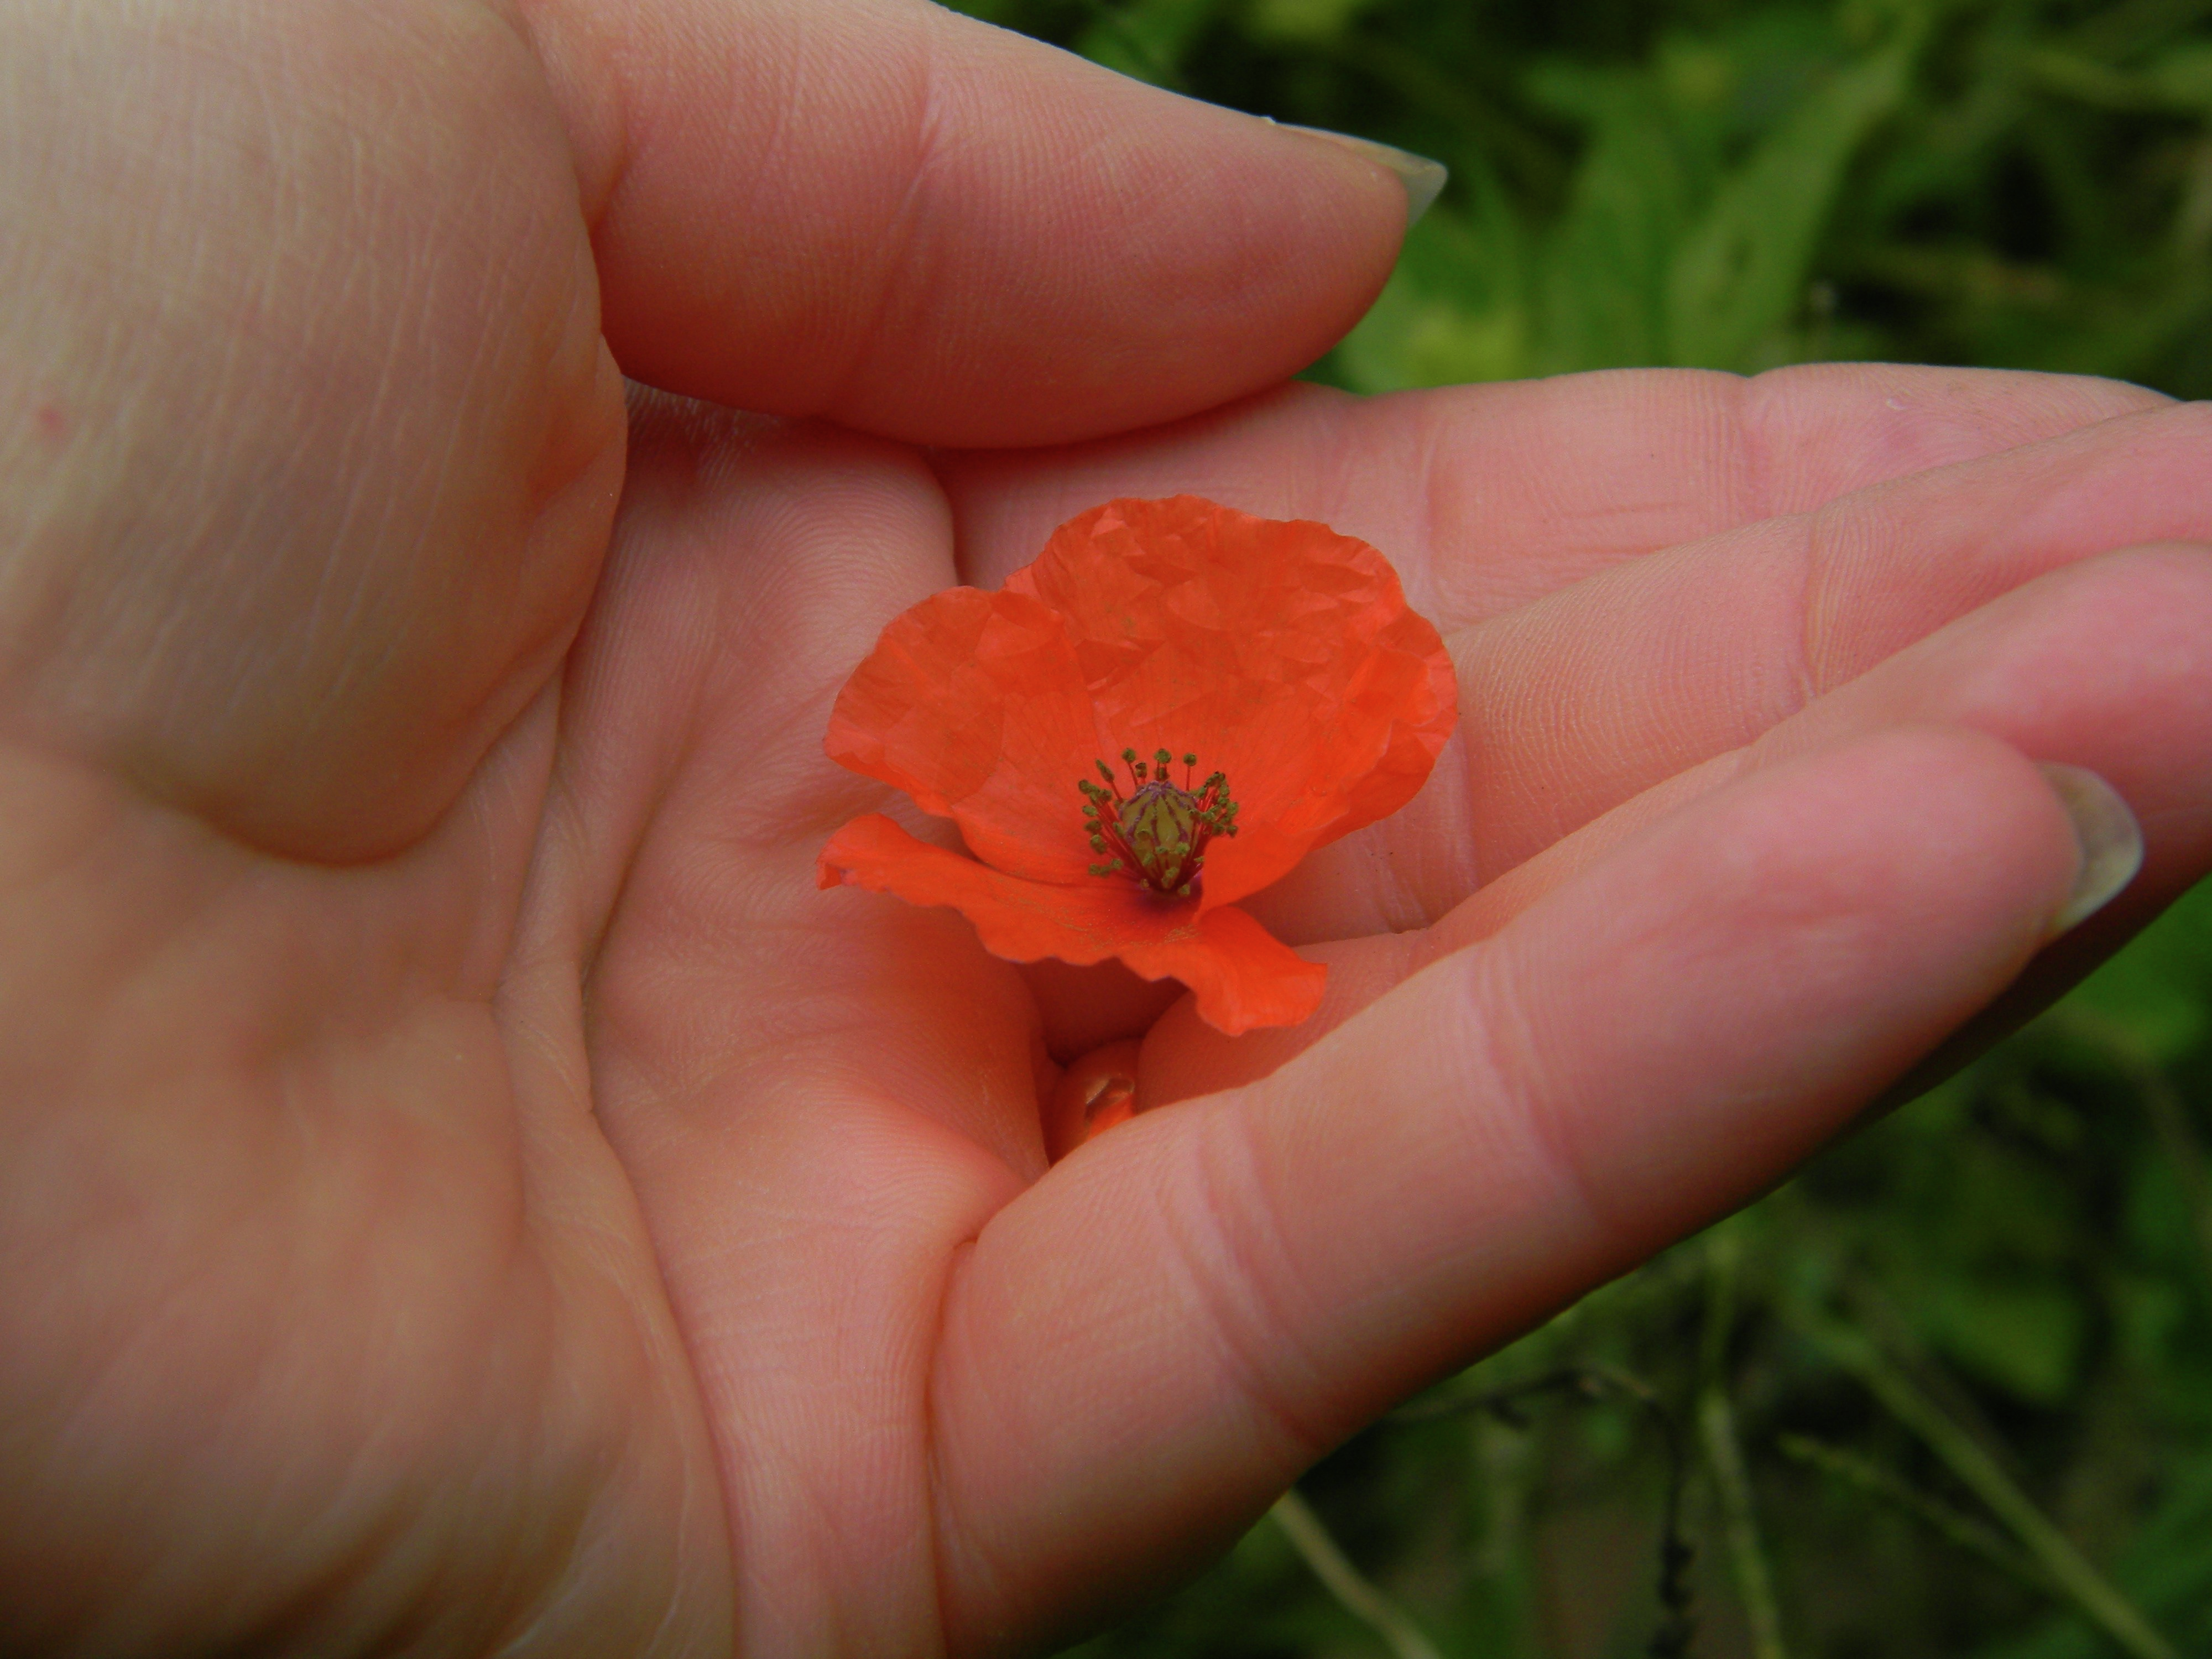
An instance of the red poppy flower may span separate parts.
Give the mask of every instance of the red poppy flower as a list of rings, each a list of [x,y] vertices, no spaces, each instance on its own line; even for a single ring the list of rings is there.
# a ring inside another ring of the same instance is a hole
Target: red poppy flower
[[[1318,1006],[1326,972],[1276,940],[1234,902],[1282,877],[1309,851],[1399,809],[1419,790],[1455,722],[1455,684],[1436,629],[1407,607],[1395,573],[1376,550],[1316,523],[1267,521],[1192,496],[1111,501],[1060,526],[1038,558],[994,592],[959,587],[933,596],[893,621],[838,696],[824,747],[841,764],[906,791],[925,811],[954,819],[974,859],[921,842],[881,814],[860,817],[838,831],[819,858],[822,886],[847,883],[963,912],[992,953],[1014,961],[1121,959],[1146,979],[1178,978],[1195,994],[1200,1016],[1225,1033],[1297,1023]]]

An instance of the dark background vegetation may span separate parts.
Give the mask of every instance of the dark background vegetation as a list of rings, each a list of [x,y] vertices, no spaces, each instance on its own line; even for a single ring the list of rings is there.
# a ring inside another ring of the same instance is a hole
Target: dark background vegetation
[[[1948,1085],[1832,1150],[1780,1193],[1608,1288],[1340,1449],[1231,1555],[1178,1597],[1080,1650],[1085,1659],[1395,1655],[1397,1659],[1582,1659],[1651,1654],[2051,1659],[2212,1654],[2212,903],[2203,888],[2068,1001]],[[1166,86],[1280,119],[1369,135],[1448,161],[1455,177],[1370,316],[1314,373],[1358,392],[1642,363],[1755,369],[1807,359],[1863,357],[2099,373],[2200,398],[2212,387],[2212,0],[965,0],[966,9]]]

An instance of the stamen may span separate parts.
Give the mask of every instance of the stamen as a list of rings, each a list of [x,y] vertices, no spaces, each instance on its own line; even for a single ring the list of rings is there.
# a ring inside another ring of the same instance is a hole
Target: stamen
[[[1205,848],[1214,836],[1234,837],[1237,805],[1228,797],[1225,773],[1217,770],[1194,788],[1191,787],[1198,756],[1184,754],[1185,786],[1178,787],[1170,781],[1169,769],[1177,757],[1168,748],[1157,749],[1150,761],[1139,760],[1133,746],[1121,752],[1133,784],[1126,798],[1106,761],[1095,763],[1107,786],[1079,780],[1084,830],[1092,853],[1112,855],[1108,861],[1086,866],[1095,878],[1121,873],[1164,896],[1188,898],[1195,894],[1205,861]]]

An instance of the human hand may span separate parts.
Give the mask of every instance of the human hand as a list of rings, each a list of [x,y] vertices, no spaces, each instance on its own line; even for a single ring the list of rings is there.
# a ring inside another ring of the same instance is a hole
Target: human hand
[[[895,1653],[1034,1648],[1233,1534],[1312,1455],[1384,1405],[1778,1176],[2027,967],[2063,975],[2152,914],[2212,852],[2212,578],[2200,551],[2110,550],[2211,532],[2203,412],[2100,383],[1878,369],[1613,376],[1359,403],[1307,388],[1115,441],[1279,378],[1357,313],[1395,246],[1395,184],[1322,144],[1164,98],[930,11],[270,4],[97,19],[35,5],[7,18],[9,233],[6,630],[0,1249],[0,1601],[26,1650],[270,1647]],[[1463,735],[1413,808],[1323,853],[1252,908],[1332,964],[1332,1002],[1311,1026],[1231,1046],[1132,981],[992,961],[954,917],[812,886],[820,840],[882,793],[822,757],[829,700],[891,614],[954,579],[994,582],[1065,516],[1111,495],[1184,490],[1357,533],[1387,551],[1459,658]],[[2057,803],[2024,756],[2090,767],[2134,804],[2149,854],[2122,900],[2038,957],[2078,862]],[[1229,1089],[1139,1119],[1047,1172],[1037,1115],[1060,1056],[1146,1031],[1147,1103]],[[718,402],[835,419],[793,427],[645,397],[624,453],[614,367]]]

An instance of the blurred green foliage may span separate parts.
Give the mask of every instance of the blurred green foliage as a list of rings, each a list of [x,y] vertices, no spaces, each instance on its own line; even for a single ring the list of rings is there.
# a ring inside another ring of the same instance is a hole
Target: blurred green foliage
[[[1924,1098],[1832,1150],[1778,1194],[1597,1294],[1436,1393],[1477,1409],[1379,1425],[1323,1462],[1301,1488],[1328,1537],[1422,1634],[1382,1630],[1324,1588],[1284,1525],[1264,1524],[1188,1591],[1080,1650],[1086,1659],[1406,1655],[1427,1648],[1450,1659],[1594,1659],[1684,1650],[1657,1594],[1668,1459],[1651,1412],[1610,1378],[1649,1389],[1674,1427],[1694,1622],[1686,1650],[1717,1659],[2212,1656],[2212,888],[2201,889],[2046,1017]],[[2212,392],[2212,0],[968,0],[965,9],[1166,86],[1281,119],[1369,135],[1448,161],[1455,178],[1370,316],[1313,373],[1361,392],[1644,363],[1751,369],[1810,359],[1872,357],[2113,374],[2189,397]]]
[[[1640,363],[1747,369],[1834,357],[1982,364],[2117,375],[2190,397],[2212,389],[2212,0],[1831,0],[1826,5],[1700,0],[1589,0],[1558,6],[1475,0],[967,0],[966,10],[1073,47],[1124,72],[1277,118],[1364,134],[1447,161],[1455,177],[1442,203],[1410,236],[1398,273],[1371,314],[1318,372],[1361,392]]]

